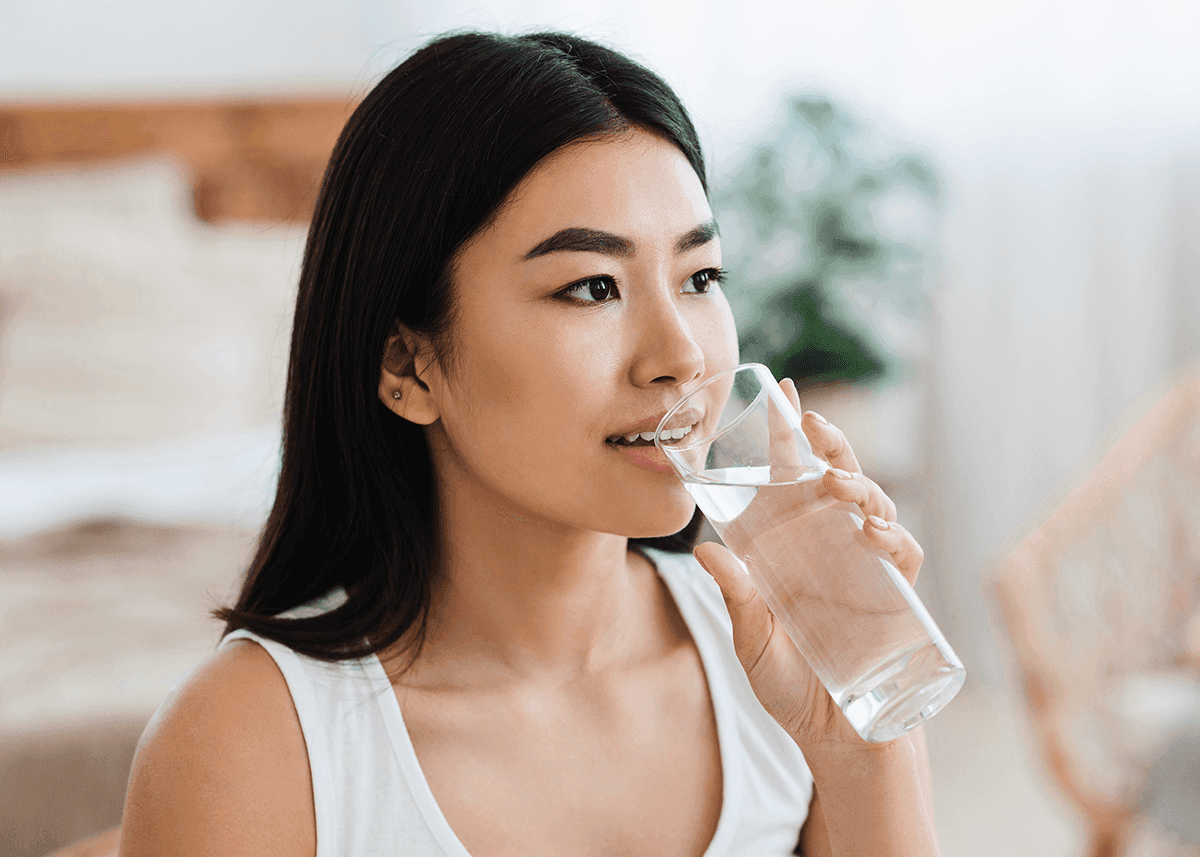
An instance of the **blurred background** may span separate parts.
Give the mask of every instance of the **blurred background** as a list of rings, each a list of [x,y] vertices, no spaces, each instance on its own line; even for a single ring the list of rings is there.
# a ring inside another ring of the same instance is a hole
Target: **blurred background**
[[[210,652],[220,630],[206,613],[234,591],[272,497],[290,315],[306,222],[325,159],[352,107],[383,73],[430,37],[456,28],[577,30],[631,53],[666,77],[690,108],[706,148],[743,354],[797,379],[803,403],[841,426],[928,552],[918,590],[968,668],[968,687],[927,729],[945,854],[1186,853],[1188,832],[1153,800],[1200,818],[1200,799],[1169,786],[1200,781],[1176,765],[1155,781],[1153,762],[1200,712],[1188,625],[1200,596],[1200,481],[1189,385],[1200,345],[1200,5],[1172,0],[1024,0],[967,4],[936,0],[616,2],[407,0],[217,0],[169,5],[143,0],[6,0],[0,7],[0,854],[37,856],[118,822],[127,767],[140,729],[171,687]],[[1150,509],[1148,542],[1094,529]],[[1166,580],[1158,613],[1138,600],[1150,578]],[[1068,507],[1074,524],[1022,553]],[[1067,641],[1107,659],[1085,669]],[[1151,543],[1176,547],[1147,565]],[[1071,554],[1077,532],[1095,555]]]

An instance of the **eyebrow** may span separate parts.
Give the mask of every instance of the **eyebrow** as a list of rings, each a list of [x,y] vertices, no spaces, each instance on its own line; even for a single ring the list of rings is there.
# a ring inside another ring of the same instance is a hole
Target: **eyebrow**
[[[570,227],[561,230],[536,245],[522,257],[525,262],[551,253],[566,251],[599,253],[612,256],[627,257],[633,255],[636,250],[634,243],[628,239],[608,232],[580,227]],[[675,253],[680,254],[706,244],[720,233],[714,219],[694,228],[679,238],[675,246]]]

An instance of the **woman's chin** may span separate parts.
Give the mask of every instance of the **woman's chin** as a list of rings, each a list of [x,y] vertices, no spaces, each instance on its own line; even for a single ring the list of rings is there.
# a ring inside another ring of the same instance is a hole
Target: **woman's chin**
[[[627,537],[641,539],[669,537],[683,530],[690,522],[695,512],[695,504],[691,503],[686,509],[659,509],[654,514],[642,516],[624,533]]]

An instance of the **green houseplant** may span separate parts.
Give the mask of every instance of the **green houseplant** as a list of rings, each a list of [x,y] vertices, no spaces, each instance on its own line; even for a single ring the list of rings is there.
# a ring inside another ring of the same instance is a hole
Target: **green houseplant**
[[[744,164],[717,186],[713,199],[730,275],[729,297],[739,324],[742,360],[766,363],[778,377],[789,376],[802,385],[873,380],[893,375],[912,352],[921,350],[921,322],[926,313],[932,264],[936,259],[936,221],[943,185],[930,159],[897,143],[826,96],[796,96],[788,99],[783,121],[769,142],[756,148]]]

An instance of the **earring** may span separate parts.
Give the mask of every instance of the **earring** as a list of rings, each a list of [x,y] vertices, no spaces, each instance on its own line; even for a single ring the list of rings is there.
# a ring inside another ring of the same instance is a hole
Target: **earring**
[[[393,398],[397,400],[401,399],[401,393],[399,390],[395,390],[392,394]]]

